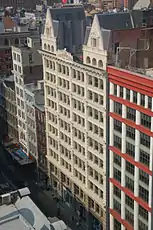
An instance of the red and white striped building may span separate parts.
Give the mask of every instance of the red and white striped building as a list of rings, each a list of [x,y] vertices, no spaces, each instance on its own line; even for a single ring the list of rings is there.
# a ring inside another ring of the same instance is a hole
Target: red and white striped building
[[[109,167],[110,195],[109,209],[110,211],[110,222],[111,230],[118,230],[122,229],[135,230],[151,230],[152,192],[152,167],[153,145],[153,78],[114,67],[108,67],[109,93],[109,116],[110,120],[109,143],[110,169]]]

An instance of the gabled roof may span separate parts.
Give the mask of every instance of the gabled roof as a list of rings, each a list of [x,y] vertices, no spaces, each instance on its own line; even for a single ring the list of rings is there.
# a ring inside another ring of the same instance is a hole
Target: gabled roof
[[[107,13],[97,14],[99,21],[100,27],[104,29],[112,30],[116,30],[131,29],[133,28],[133,24],[132,19],[130,12],[118,12],[116,13]]]
[[[134,5],[133,10],[140,10],[145,8],[149,8],[150,4],[151,1],[149,0],[138,0],[136,4]]]
[[[4,28],[4,29],[8,30],[6,29],[13,29],[16,25],[10,17],[7,16],[3,18]]]
[[[99,26],[100,24],[98,20],[97,21],[98,17],[97,16],[99,15],[95,15],[94,21],[91,27],[87,26],[86,29],[85,37],[84,41],[84,45],[87,45],[89,39],[90,33],[91,33],[95,34],[97,31],[97,30],[99,31],[98,36],[99,36],[103,39],[101,39],[102,44],[101,44],[104,50],[108,50],[109,48],[110,41],[111,35],[111,30],[107,29],[105,29]]]

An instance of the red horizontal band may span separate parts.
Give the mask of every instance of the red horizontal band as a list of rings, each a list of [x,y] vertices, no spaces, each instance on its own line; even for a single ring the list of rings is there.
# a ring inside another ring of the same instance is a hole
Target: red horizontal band
[[[132,85],[136,83],[139,88],[140,86],[145,89],[143,90],[149,89],[146,91],[149,91],[151,87],[152,91],[153,89],[153,82],[152,78],[149,77],[138,73],[131,72],[127,70],[123,69],[121,69],[114,67],[108,66],[107,68],[107,72],[108,72],[110,79],[113,75],[114,79],[116,78],[116,80],[121,81],[119,80],[123,81],[127,81]]]
[[[150,171],[148,167],[147,167],[143,164],[139,162],[136,162],[132,157],[127,154],[124,153],[124,154],[119,151],[120,150],[112,146],[109,146],[109,150],[113,152],[123,158],[127,161],[131,163],[133,165],[137,167],[151,176],[152,176],[152,171]]]
[[[124,99],[113,95],[109,95],[109,98],[114,101],[118,102],[128,107],[132,108],[141,112],[148,115],[149,116],[153,116],[153,112],[149,109],[148,109],[136,104]]]
[[[126,229],[130,230],[134,230],[134,228],[125,220],[121,218],[120,214],[116,211],[110,208],[111,209],[109,209],[112,216],[119,222],[126,227]]]
[[[145,209],[149,212],[153,211],[152,210],[145,201],[144,201],[139,197],[135,197],[132,191],[131,192],[128,188],[121,186],[121,185],[118,181],[113,178],[110,178],[109,181],[117,187],[126,194],[132,199],[134,200]]]
[[[117,84],[118,85],[129,89],[140,93],[148,96],[153,97],[153,93],[151,92],[153,92],[152,88],[149,92],[148,89],[148,87],[145,88],[144,86],[143,89],[138,87],[139,86],[133,86],[135,85],[131,82],[128,82],[128,84],[119,80],[120,79],[115,79],[115,80],[113,79],[108,80],[114,84]]]
[[[110,116],[115,119],[129,126],[133,127],[133,128],[138,130],[143,133],[144,133],[149,136],[152,137],[153,137],[153,131],[152,133],[149,129],[145,128],[141,125],[134,124],[136,123],[132,121],[125,118],[123,118],[119,115],[115,113],[109,113],[109,117]]]

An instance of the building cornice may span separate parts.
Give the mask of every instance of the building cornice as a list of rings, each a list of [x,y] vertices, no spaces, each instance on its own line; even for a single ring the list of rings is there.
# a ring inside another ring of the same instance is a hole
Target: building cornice
[[[62,63],[67,64],[69,65],[83,70],[86,71],[88,70],[91,74],[97,74],[101,75],[102,74],[105,79],[107,75],[106,71],[102,70],[103,69],[98,69],[98,68],[87,65],[83,63],[79,63],[73,60],[72,62],[72,60],[64,59],[54,53],[49,52],[44,50],[39,50],[38,52],[43,56],[41,57],[46,57],[51,59],[51,60],[55,59],[53,60],[58,61]]]

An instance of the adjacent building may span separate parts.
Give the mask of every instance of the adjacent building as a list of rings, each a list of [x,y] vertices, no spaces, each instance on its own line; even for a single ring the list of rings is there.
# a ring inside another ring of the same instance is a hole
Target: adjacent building
[[[143,11],[125,12],[114,13],[96,14],[91,27],[87,27],[86,31],[85,40],[85,46],[83,47],[84,51],[89,42],[86,38],[90,35],[93,39],[91,41],[91,47],[86,53],[86,55],[83,55],[84,62],[88,63],[90,66],[94,62],[95,67],[98,67],[98,61],[102,56],[103,62],[101,64],[105,70],[107,65],[114,65],[124,68],[129,68],[136,67],[141,69],[150,68],[152,67],[152,48],[153,46],[151,36],[152,38],[152,26],[151,16],[153,14],[153,10]],[[95,57],[96,61],[91,59],[91,55]],[[96,28],[94,32],[90,29],[95,27]],[[129,38],[129,32],[133,39]],[[96,48],[99,47],[99,49]]]
[[[147,0],[145,1],[141,0],[137,0],[136,3],[133,8],[135,10],[139,10],[152,8],[153,4],[152,6],[152,0]]]
[[[109,168],[110,176],[109,174],[110,190],[109,192],[110,196],[110,225],[112,230],[128,229],[141,230],[151,230],[152,194],[152,176],[153,136],[153,98],[152,89],[153,85],[152,74],[150,77],[136,73],[110,66],[108,69],[108,77],[110,88],[108,98],[109,96],[109,109],[110,129],[108,130],[109,134],[109,155],[110,159]],[[152,69],[149,73],[152,73]]]
[[[43,81],[38,81],[35,83],[31,83],[27,84],[24,86],[25,96],[26,115],[27,133],[28,138],[29,154],[35,158],[37,162],[37,164],[39,164],[39,160],[40,154],[38,154],[38,151],[41,152],[41,153],[43,157],[42,149],[40,148],[41,144],[43,146],[45,143],[44,138],[46,138],[42,136],[40,140],[40,135],[41,135],[43,131],[38,134],[37,127],[38,129],[37,116],[36,118],[37,114],[35,112],[35,106],[41,107],[44,103],[44,98]],[[42,158],[42,163],[47,167],[45,164],[45,154],[43,160]],[[42,125],[40,128],[42,129]],[[42,134],[44,135],[46,134],[44,133]]]
[[[35,101],[35,108],[36,126],[36,131],[37,141],[38,159],[38,165],[42,172],[45,172],[43,173],[47,174],[47,159],[46,157],[47,153],[46,136],[46,120],[45,115],[44,98],[44,90],[42,90],[38,93],[40,94],[41,92],[41,96],[39,96],[39,100]],[[41,178],[41,172],[40,174],[40,180]]]
[[[85,17],[84,8],[81,6],[76,6],[72,7],[50,8],[50,14],[47,15],[46,26],[48,25],[48,27],[46,27],[46,37],[42,37],[43,44],[44,49],[49,50],[53,52],[58,49],[62,50],[63,49],[64,49],[71,53],[80,53],[81,51],[84,40],[85,30]]]
[[[7,16],[8,17],[2,17],[2,19],[0,21],[0,75],[4,75],[4,76],[8,75],[8,77],[11,73],[12,69],[12,59],[11,46],[20,46],[26,43],[27,39],[27,37],[31,35],[34,31],[28,31],[29,25],[25,25],[21,24],[19,25],[14,22],[11,18]]]
[[[35,9],[37,3],[38,4],[42,2],[39,0],[31,0],[33,1],[27,0],[28,1],[20,0],[1,0],[1,7],[9,7],[7,6],[11,7],[11,6],[15,8],[22,8],[31,9]]]
[[[35,230],[33,229],[41,230],[43,229],[48,230],[52,229],[57,230],[71,230],[70,228],[66,226],[64,222],[56,218],[47,218],[35,204],[31,199],[29,196],[30,196],[30,192],[28,188],[22,188],[24,189],[17,190],[0,196],[0,229],[3,230],[10,229],[14,230],[16,229]]]
[[[35,83],[31,83],[27,84],[24,86],[25,98],[25,107],[26,115],[25,113],[27,130],[28,150],[28,154],[32,156],[38,161],[38,157],[37,138],[37,134],[36,123],[35,104],[37,103],[41,103],[41,102],[43,99],[44,95],[42,94],[43,90],[43,83],[42,81],[38,81]]]
[[[113,6],[118,9],[125,8],[131,10],[138,1],[138,0],[113,0]],[[140,7],[142,8],[138,8],[141,9],[145,7]],[[139,1],[143,2],[143,0],[141,0]],[[146,1],[147,3],[147,0]]]
[[[135,5],[136,4],[138,0],[125,0],[125,7],[129,9],[130,10],[132,10]]]
[[[25,152],[29,155],[31,153],[36,159],[37,153],[35,151],[36,146],[37,148],[36,137],[35,111],[33,105],[34,101],[34,97],[33,90],[35,91],[37,87],[37,81],[42,79],[42,60],[40,54],[37,52],[40,47],[40,40],[39,36],[33,36],[27,38],[27,45],[18,47],[12,47],[13,66],[13,70],[15,81],[16,102],[17,108],[18,129],[19,135],[19,142]]]
[[[9,139],[13,139],[16,143],[18,140],[18,130],[17,115],[16,98],[15,91],[14,76],[10,76],[10,77],[1,78],[0,81],[0,124],[1,130],[0,141],[3,141]]]

